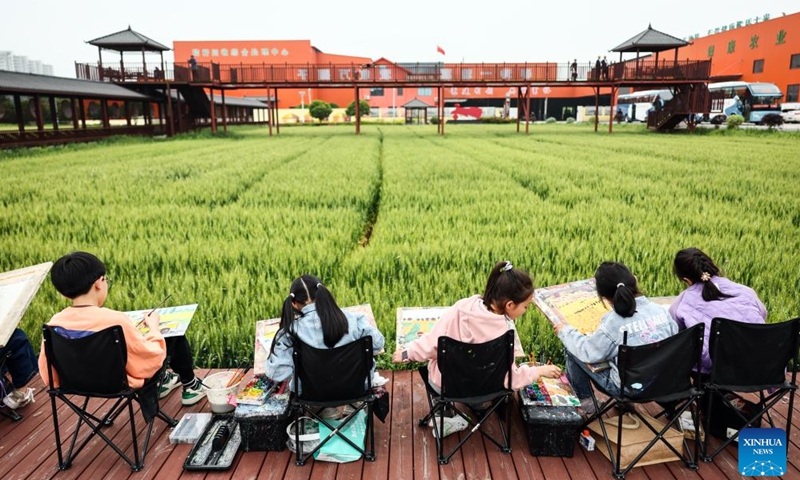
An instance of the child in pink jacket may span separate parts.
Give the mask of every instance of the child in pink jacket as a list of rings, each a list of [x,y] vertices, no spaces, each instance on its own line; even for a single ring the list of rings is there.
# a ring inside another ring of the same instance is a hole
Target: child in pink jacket
[[[393,356],[393,361],[397,363],[413,361],[428,361],[429,380],[437,388],[441,386],[441,376],[437,362],[437,346],[439,336],[447,336],[466,343],[484,343],[500,336],[512,327],[512,323],[524,313],[531,302],[534,288],[530,277],[525,271],[513,268],[511,262],[501,261],[496,264],[490,273],[484,293],[460,300],[445,312],[428,333],[408,344],[405,350],[397,350]],[[518,389],[530,384],[541,376],[557,378],[562,374],[558,366],[546,365],[536,367],[528,365],[512,365],[512,389]]]

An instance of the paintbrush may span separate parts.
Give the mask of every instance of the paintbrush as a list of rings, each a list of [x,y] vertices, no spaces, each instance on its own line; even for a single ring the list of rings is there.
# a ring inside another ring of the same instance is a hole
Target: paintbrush
[[[145,318],[151,315],[158,309],[162,307],[165,303],[171,296],[171,294],[168,294],[159,304],[148,313],[144,315],[142,319],[136,324],[136,328],[138,329],[144,322]]]

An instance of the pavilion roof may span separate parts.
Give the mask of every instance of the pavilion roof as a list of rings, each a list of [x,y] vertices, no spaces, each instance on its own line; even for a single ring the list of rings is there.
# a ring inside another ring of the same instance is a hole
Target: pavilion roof
[[[91,45],[110,50],[121,51],[156,51],[161,52],[170,50],[170,48],[142,34],[132,30],[128,25],[128,29],[124,30],[91,40],[87,42]]]
[[[404,108],[429,108],[433,105],[429,105],[421,100],[417,99],[419,98],[414,98],[414,99],[410,101],[403,105],[401,106]]]
[[[690,43],[681,39],[653,29],[649,24],[647,29],[627,40],[610,51],[617,52],[659,52],[679,48],[687,45]]]
[[[109,82],[101,82],[17,72],[0,71],[0,93],[5,92],[23,94],[30,94],[51,95],[88,98],[99,98],[137,100],[143,101],[149,99],[150,97]]]

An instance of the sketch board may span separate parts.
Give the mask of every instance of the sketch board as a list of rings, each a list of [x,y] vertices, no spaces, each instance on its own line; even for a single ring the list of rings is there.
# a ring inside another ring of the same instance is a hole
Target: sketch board
[[[272,342],[279,329],[280,322],[280,318],[271,318],[273,319],[260,320],[256,322],[254,357],[254,361],[253,368],[254,374],[263,374],[265,371],[265,364],[271,350]],[[359,305],[342,308],[343,311],[358,314],[363,314],[371,324],[377,328],[376,321],[370,304],[363,304]]]
[[[5,346],[13,333],[49,271],[52,266],[52,261],[8,272],[0,273],[0,347]]]
[[[442,315],[449,307],[399,307],[397,310],[396,333],[396,347],[399,349],[404,347],[408,343],[429,332],[435,323],[439,320]],[[525,355],[520,340],[512,321],[509,326],[515,330],[515,357],[524,357]]]
[[[160,308],[155,311],[160,317],[159,329],[164,337],[184,336],[197,309],[198,303],[188,305]],[[145,314],[149,313],[152,309],[142,310],[124,312],[137,326],[142,333],[146,333],[150,330],[142,323]]]

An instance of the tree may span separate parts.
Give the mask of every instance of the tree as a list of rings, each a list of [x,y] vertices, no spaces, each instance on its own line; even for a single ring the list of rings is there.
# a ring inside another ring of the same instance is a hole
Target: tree
[[[359,100],[359,117],[368,116],[370,113],[371,108],[369,104],[366,100]],[[355,114],[355,101],[353,101],[347,106],[345,114],[349,117],[353,117]]]
[[[333,110],[329,104],[321,100],[314,100],[309,106],[309,113],[312,117],[317,119],[321,122],[323,119],[327,119],[331,114]]]

